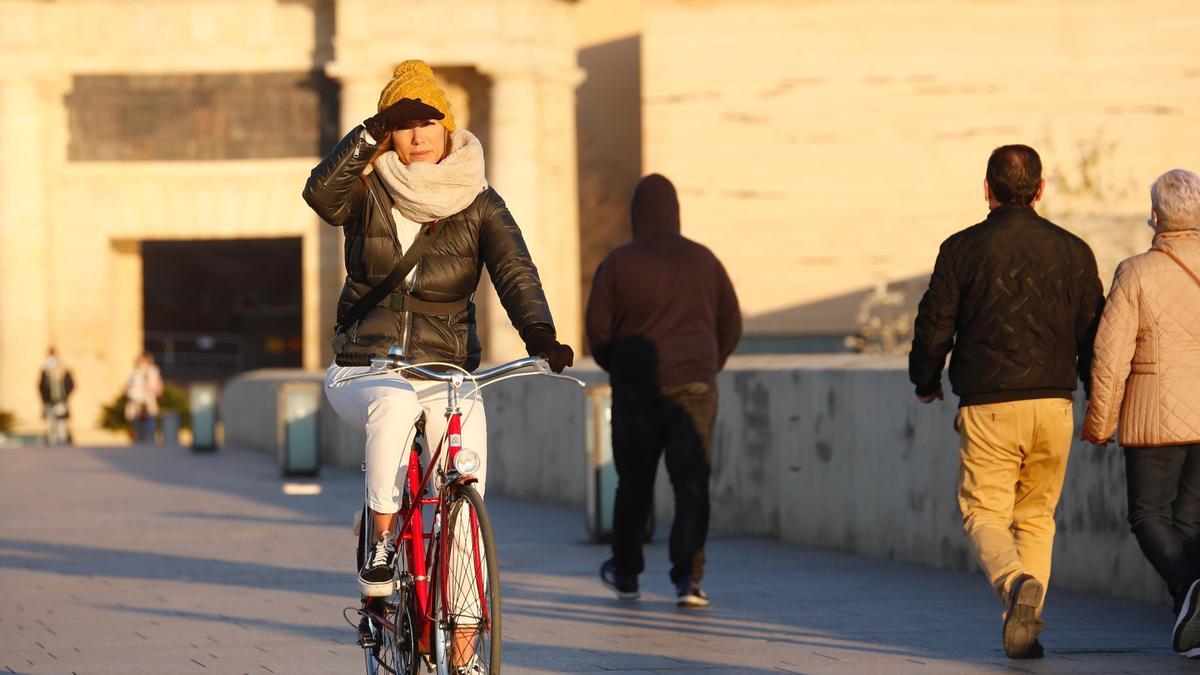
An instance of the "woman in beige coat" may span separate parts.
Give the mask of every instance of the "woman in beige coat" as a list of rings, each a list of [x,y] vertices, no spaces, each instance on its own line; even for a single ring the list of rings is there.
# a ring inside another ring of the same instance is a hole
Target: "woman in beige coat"
[[[1149,251],[1124,260],[1118,267],[1096,337],[1092,373],[1091,396],[1082,433],[1083,440],[1105,445],[1119,428],[1119,441],[1125,450],[1130,525],[1144,553],[1171,590],[1179,613],[1173,636],[1174,650],[1186,656],[1200,656],[1200,363],[1200,176],[1177,168],[1160,176],[1151,187],[1153,243]]]

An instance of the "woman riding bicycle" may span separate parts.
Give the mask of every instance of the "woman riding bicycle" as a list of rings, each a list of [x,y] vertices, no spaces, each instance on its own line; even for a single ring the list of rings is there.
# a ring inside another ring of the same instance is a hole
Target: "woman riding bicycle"
[[[376,545],[358,573],[364,596],[385,596],[392,590],[395,522],[415,424],[424,413],[426,438],[436,444],[446,431],[446,392],[443,384],[392,375],[339,382],[348,376],[367,371],[370,357],[385,355],[390,347],[400,345],[407,360],[416,363],[445,362],[473,371],[480,363],[481,346],[478,338],[473,299],[485,264],[501,302],[531,355],[545,356],[556,373],[573,363],[573,349],[558,342],[541,282],[520,231],[500,196],[485,181],[484,152],[472,132],[457,127],[449,103],[426,63],[414,59],[400,64],[379,97],[378,112],[348,133],[310,174],[303,198],[324,221],[344,229],[346,278],[340,295],[333,348],[336,357],[327,374],[326,393],[341,419],[366,431],[367,498]],[[481,456],[476,488],[483,494],[486,474],[486,424],[481,402],[475,401],[463,425],[463,443]],[[407,273],[401,264],[406,253],[419,247],[423,253]],[[376,304],[372,292],[391,277],[392,287]]]

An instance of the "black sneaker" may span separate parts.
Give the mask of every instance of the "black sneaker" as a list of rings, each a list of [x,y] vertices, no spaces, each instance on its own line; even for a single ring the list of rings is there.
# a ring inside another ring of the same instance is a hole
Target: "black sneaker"
[[[698,584],[690,581],[681,582],[676,588],[677,606],[684,608],[701,608],[708,607],[710,603],[708,597]]]
[[[1182,601],[1182,605],[1173,630],[1173,649],[1181,655],[1189,658],[1200,656],[1200,578],[1192,583]]]
[[[1014,582],[1011,590],[1003,628],[1003,642],[1006,655],[1014,659],[1026,659],[1041,658],[1044,654],[1044,650],[1037,637],[1044,626],[1036,614],[1044,593],[1044,588],[1040,581],[1030,575],[1022,573]]]
[[[611,590],[615,592],[618,598],[625,599],[639,599],[640,593],[636,577],[630,578],[618,574],[613,560],[609,559],[602,564],[599,573],[602,583]]]
[[[382,538],[377,542],[364,566],[360,571],[358,578],[361,594],[368,597],[387,597],[395,590],[395,576],[392,565],[395,554],[395,545],[390,533],[385,532]]]

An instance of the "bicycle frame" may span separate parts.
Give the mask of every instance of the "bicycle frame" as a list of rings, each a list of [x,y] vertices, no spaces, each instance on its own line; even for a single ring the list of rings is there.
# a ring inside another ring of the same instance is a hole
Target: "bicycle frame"
[[[441,613],[451,606],[449,578],[450,558],[453,546],[447,525],[451,516],[449,498],[455,487],[477,482],[473,475],[459,473],[457,460],[462,450],[462,413],[459,403],[459,388],[469,379],[476,385],[471,395],[477,396],[484,387],[511,378],[535,375],[567,380],[581,387],[585,384],[576,378],[553,373],[543,359],[533,357],[506,363],[474,376],[452,364],[430,364],[418,365],[404,362],[402,350],[392,348],[387,357],[371,358],[371,372],[350,376],[346,379],[412,370],[426,378],[446,383],[448,392],[446,409],[447,431],[430,452],[431,439],[425,436],[425,448],[428,461],[422,470],[421,455],[415,443],[409,450],[409,461],[405,481],[406,493],[397,517],[395,540],[397,551],[403,548],[405,568],[400,576],[401,604],[396,614],[398,622],[406,606],[411,608],[412,628],[421,652],[421,641],[428,640],[424,653],[442,668],[447,661],[447,632],[433,630],[444,617],[433,616],[435,604]],[[481,540],[479,519],[473,507],[470,511],[471,548],[482,625],[490,634],[493,624],[493,608],[489,607],[484,581],[484,565],[477,542]],[[395,631],[396,627],[379,608],[380,598],[367,598],[362,611],[383,630]],[[430,370],[429,365],[439,365],[459,369],[460,373],[447,373]],[[423,508],[433,506],[433,521],[427,528]],[[432,496],[425,496],[436,473],[441,478]],[[370,528],[368,513],[364,511],[363,528]],[[438,581],[437,588],[430,588],[431,572]],[[537,372],[517,372],[533,367]],[[443,449],[446,453],[446,462],[441,462]]]
[[[474,476],[458,476],[454,462],[462,448],[462,416],[455,383],[448,383],[449,404],[446,410],[448,421],[446,437],[438,443],[422,474],[419,451],[411,447],[406,479],[408,491],[399,513],[396,539],[397,551],[405,541],[407,572],[411,577],[411,589],[414,595],[414,630],[418,636],[431,636],[430,627],[439,619],[433,615],[433,605],[430,593],[430,559],[436,556],[438,588],[433,590],[441,594],[439,607],[448,607],[450,599],[448,581],[451,543],[446,540],[444,524],[449,518],[447,495],[455,485],[476,483]],[[471,546],[482,617],[485,623],[489,621],[489,610],[483,582],[482,567],[478,547]],[[433,497],[424,496],[435,473],[442,473],[446,479]],[[378,612],[371,612],[369,603],[367,610],[380,625],[389,630],[394,630],[394,625]],[[423,509],[427,506],[434,506],[434,521],[429,529],[425,530]],[[471,510],[471,529],[474,539],[478,539],[478,519]],[[443,471],[440,462],[443,446],[447,447],[447,470]],[[402,579],[401,583],[408,583],[410,579]]]

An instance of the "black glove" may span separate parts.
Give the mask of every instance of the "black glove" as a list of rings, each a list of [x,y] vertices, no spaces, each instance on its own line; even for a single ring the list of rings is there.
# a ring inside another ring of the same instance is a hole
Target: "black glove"
[[[528,353],[532,356],[541,356],[547,360],[553,372],[560,373],[567,367],[573,365],[574,353],[571,347],[558,342],[550,329],[540,324],[535,324],[524,331],[522,335]]]
[[[382,143],[392,131],[403,128],[405,124],[417,120],[440,120],[444,118],[444,114],[424,103],[419,99],[403,98],[371,117],[364,120],[363,125],[377,143]]]

